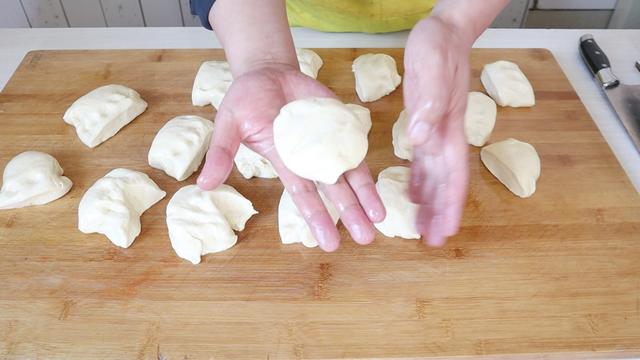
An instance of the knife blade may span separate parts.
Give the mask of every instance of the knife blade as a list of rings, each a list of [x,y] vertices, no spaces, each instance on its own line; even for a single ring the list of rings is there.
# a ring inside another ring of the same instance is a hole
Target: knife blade
[[[585,34],[580,39],[580,52],[586,64],[594,75],[602,87],[604,92],[610,103],[627,132],[635,146],[636,150],[640,152],[640,85],[628,85],[622,84],[612,71],[608,57],[598,45],[591,34]]]

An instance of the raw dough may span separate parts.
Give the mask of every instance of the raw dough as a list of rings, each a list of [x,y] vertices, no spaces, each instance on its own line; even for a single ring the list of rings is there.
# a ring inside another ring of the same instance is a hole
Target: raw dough
[[[249,179],[253,177],[266,178],[277,178],[278,176],[269,160],[240,143],[240,146],[234,158],[234,162],[238,170],[244,178]]]
[[[364,160],[368,147],[367,133],[371,126],[370,117],[359,116],[358,112],[354,112],[352,108],[333,98],[308,98],[291,102],[283,107],[273,123],[274,142],[277,150],[284,163],[292,172],[304,178],[329,184],[335,183],[341,174],[356,167]]]
[[[374,226],[387,237],[399,237],[407,239],[419,239],[420,235],[416,229],[415,222],[419,206],[410,201],[408,195],[408,189],[410,178],[410,168],[402,166],[394,166],[384,169],[378,176],[378,180],[376,184],[376,188],[386,209],[386,217],[382,222],[374,223]]]
[[[405,110],[402,110],[398,118],[394,124],[392,128],[392,142],[394,153],[397,157],[401,159],[412,160],[412,147],[408,137],[407,131],[408,123],[408,118]]]
[[[499,106],[522,107],[530,107],[535,105],[535,97],[533,89],[530,83],[517,64],[507,61],[497,61],[497,62],[485,65],[481,74],[481,81],[487,92],[495,101]]]
[[[355,74],[356,90],[359,97],[362,102],[371,102],[379,99],[395,90],[402,80],[398,73],[395,60],[391,56],[384,54],[366,54],[360,56],[355,59],[352,65],[352,70]]]
[[[192,90],[192,103],[196,106],[205,106],[211,104],[218,110],[225,95],[232,83],[233,79],[228,63],[225,61],[207,61],[202,63],[196,75]]]
[[[318,243],[288,192],[285,190],[281,197],[278,208],[278,225],[280,237],[283,244],[301,243],[306,247],[317,247]],[[339,218],[339,213],[332,203],[328,201],[324,195],[320,192],[321,198],[335,225]]]
[[[63,196],[72,188],[72,182],[66,177],[62,176],[63,170],[56,159],[48,154],[35,151],[27,151],[17,155],[8,162],[4,170],[2,187],[0,191],[0,209],[11,209],[46,204]]]
[[[298,60],[301,72],[315,79],[317,78],[319,70],[323,66],[323,62],[319,55],[313,51],[308,49],[296,49],[296,53]]]
[[[86,145],[93,148],[115,135],[118,131],[147,109],[147,104],[135,90],[121,85],[106,85],[93,90],[75,101],[67,110],[63,117],[65,122],[74,126],[81,141]]]
[[[172,119],[165,124],[158,132],[153,141],[148,154],[148,162],[150,166],[164,171],[167,175],[171,176],[179,181],[185,180],[197,170],[209,146],[213,128],[213,122],[202,117],[189,115],[184,115]]]
[[[480,92],[469,92],[466,112],[464,118],[464,129],[467,141],[470,144],[479,147],[484,145],[489,138],[495,125],[497,110],[496,103],[488,96]]]
[[[512,192],[518,196],[524,198],[529,197],[536,191],[536,182],[540,175],[541,166],[539,157],[534,147],[530,144],[510,138],[487,146],[481,149],[481,160],[490,172]]]
[[[237,236],[233,230],[242,231],[251,215],[257,214],[251,202],[229,185],[223,184],[213,190],[209,191],[202,190],[196,185],[189,185],[178,190],[167,205],[166,218],[170,240],[173,248],[178,256],[196,264],[200,263],[201,256],[230,249],[237,241]]]
[[[106,235],[113,244],[125,248],[129,247],[141,231],[140,217],[143,212],[163,198],[166,194],[144,173],[121,168],[117,168],[107,173],[104,177],[97,180],[85,193],[80,202],[78,210],[79,221],[78,226],[80,231],[84,233],[100,233]]]

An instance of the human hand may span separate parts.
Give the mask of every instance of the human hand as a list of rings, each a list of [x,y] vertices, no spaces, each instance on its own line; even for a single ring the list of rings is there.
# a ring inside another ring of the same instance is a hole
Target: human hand
[[[299,177],[286,168],[274,146],[272,125],[281,108],[289,102],[298,99],[310,97],[336,97],[329,89],[315,80],[301,73],[297,67],[276,63],[260,65],[236,78],[227,93],[216,116],[211,144],[206,157],[206,161],[198,180],[198,185],[204,189],[213,189],[225,181],[233,168],[233,159],[241,142],[269,160],[278,174],[280,179],[306,221],[322,249],[331,252],[339,247],[340,236],[318,193],[314,182]],[[344,173],[334,185],[318,184],[319,188],[336,207],[340,213],[340,218],[354,240],[360,244],[367,244],[374,240],[375,231],[371,223],[384,220],[385,210],[377,193],[367,165],[363,161],[357,168]]]
[[[467,191],[468,179],[468,147],[464,134],[463,122],[469,87],[469,58],[471,46],[473,41],[453,24],[433,15],[417,24],[412,31],[407,42],[404,59],[405,69],[403,88],[405,106],[409,119],[408,134],[413,147],[413,155],[409,193],[411,201],[420,205],[416,221],[417,228],[428,245],[441,247],[446,241],[447,237],[455,235],[459,229]]]

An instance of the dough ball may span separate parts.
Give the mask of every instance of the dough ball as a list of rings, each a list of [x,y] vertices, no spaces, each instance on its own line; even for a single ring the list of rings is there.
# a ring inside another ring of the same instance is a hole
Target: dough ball
[[[415,223],[419,206],[409,201],[408,189],[410,178],[410,168],[402,166],[394,166],[384,169],[378,176],[378,180],[376,184],[376,188],[386,209],[386,217],[382,222],[373,224],[377,229],[387,237],[399,237],[407,239],[419,239],[420,235],[417,230]]]
[[[67,110],[63,117],[65,122],[75,127],[78,136],[83,143],[89,147],[93,148],[115,135],[118,131],[147,109],[147,104],[135,90],[121,85],[106,85],[93,90],[75,101]]]
[[[356,91],[359,97],[362,102],[371,102],[379,99],[395,90],[402,80],[398,73],[395,60],[391,56],[384,54],[364,54],[355,59],[352,65],[352,69],[355,75]]]
[[[527,143],[510,138],[496,143],[491,144],[482,148],[480,153],[482,162],[492,174],[512,192],[518,196],[524,198],[530,197],[536,191],[536,182],[540,175],[541,166],[539,157],[534,147]]]
[[[304,218],[300,213],[289,193],[285,190],[281,197],[278,208],[278,227],[281,240],[283,244],[302,243],[304,246],[309,248],[318,246],[318,243],[308,226]],[[339,218],[339,213],[332,203],[328,201],[324,195],[320,192],[321,198],[335,225]]]
[[[283,107],[273,123],[274,141],[278,153],[289,170],[304,178],[329,184],[334,184],[342,173],[357,167],[363,160],[367,152],[368,146],[367,134],[371,126],[371,119],[363,116],[365,111],[353,112],[352,108],[333,98],[308,98],[291,102]]]
[[[153,141],[148,154],[148,162],[151,167],[162,170],[168,175],[179,181],[185,180],[197,170],[209,146],[213,128],[213,122],[204,118],[197,116],[184,115],[176,117],[168,121],[158,132]]]
[[[63,170],[56,159],[48,154],[35,151],[27,151],[17,155],[7,163],[3,175],[3,183],[0,192],[0,209],[12,209],[45,204],[64,196],[72,187],[72,181],[63,175]]]
[[[401,159],[412,160],[412,147],[407,133],[408,123],[408,117],[405,110],[402,110],[392,128],[392,143],[395,156]]]
[[[466,112],[464,118],[464,129],[467,141],[470,144],[479,147],[484,145],[489,138],[493,130],[496,121],[497,109],[496,103],[488,96],[480,92],[470,92],[468,95],[468,100]]]
[[[244,178],[249,179],[253,177],[264,178],[277,178],[278,176],[269,160],[240,143],[240,146],[234,158],[234,162],[238,170]]]
[[[177,255],[195,264],[201,263],[201,256],[211,253],[220,252],[231,248],[237,242],[237,236],[233,230],[241,231],[250,217],[257,213],[253,207],[252,203],[229,185],[222,184],[214,190],[208,191],[200,189],[197,185],[188,185],[178,190],[170,200],[166,210],[166,219],[170,241]]]
[[[300,68],[301,72],[310,77],[316,79],[318,75],[319,69],[323,66],[323,62],[321,58],[317,53],[313,51],[308,49],[296,49],[296,53]]]
[[[487,92],[495,101],[499,106],[522,107],[530,107],[535,105],[535,97],[533,89],[530,83],[517,64],[507,61],[497,61],[497,62],[485,65],[481,74],[481,81]]]
[[[104,234],[115,245],[125,248],[129,247],[141,231],[140,217],[143,212],[167,195],[144,173],[121,168],[117,168],[107,173],[104,177],[97,180],[85,193],[80,202],[78,210],[79,221],[78,226],[80,231],[84,233],[97,233]]]
[[[225,95],[232,83],[233,79],[228,63],[225,61],[207,61],[202,63],[196,75],[193,86],[192,93],[192,103],[196,106],[205,106],[211,104],[218,110]]]

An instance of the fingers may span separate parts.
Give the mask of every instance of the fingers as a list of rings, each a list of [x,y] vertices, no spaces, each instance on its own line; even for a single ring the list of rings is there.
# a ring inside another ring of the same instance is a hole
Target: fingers
[[[362,208],[358,199],[344,177],[342,175],[335,184],[318,184],[321,190],[337,208],[340,214],[340,218],[342,222],[348,230],[354,241],[360,244],[368,244],[372,242],[375,236],[375,231],[370,221]]]
[[[371,222],[381,222],[386,217],[386,211],[377,191],[367,164],[363,161],[358,167],[345,173],[344,176],[362,208]]]
[[[222,106],[217,114],[210,146],[207,153],[205,163],[201,172],[197,180],[197,184],[204,190],[211,190],[215,188],[226,181],[233,167],[233,160],[240,144],[241,138],[232,116],[226,108]]]

